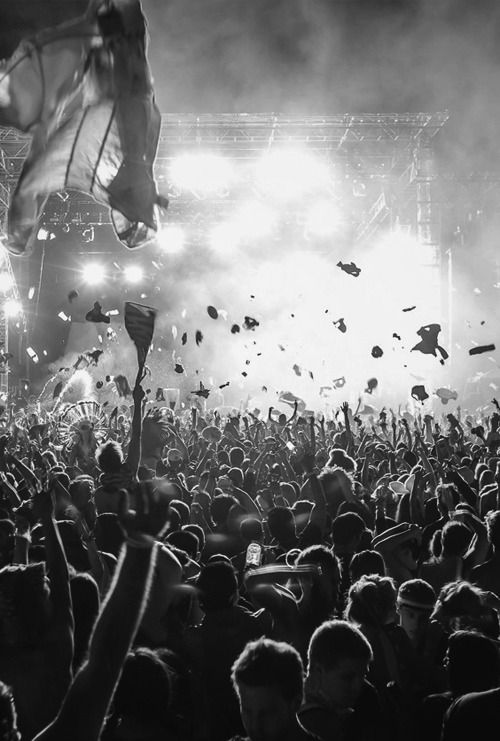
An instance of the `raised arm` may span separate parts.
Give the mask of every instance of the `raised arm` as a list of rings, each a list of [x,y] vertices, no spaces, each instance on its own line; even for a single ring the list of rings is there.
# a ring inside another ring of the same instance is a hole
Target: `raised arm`
[[[119,679],[124,661],[132,644],[145,609],[156,559],[156,540],[164,531],[168,513],[168,498],[152,488],[151,482],[144,482],[136,489],[136,514],[125,513],[122,522],[127,532],[127,539],[122,551],[110,592],[97,619],[90,642],[88,658],[77,674],[54,721],[36,737],[36,741],[98,741],[112,697]]]
[[[142,412],[142,404],[145,394],[143,389],[138,380],[133,389],[134,408],[131,429],[131,436],[129,444],[126,462],[132,473],[133,477],[137,477],[137,473],[141,457]]]

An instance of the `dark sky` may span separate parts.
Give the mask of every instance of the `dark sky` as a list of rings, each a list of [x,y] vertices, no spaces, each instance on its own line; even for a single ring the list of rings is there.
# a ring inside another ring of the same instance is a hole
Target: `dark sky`
[[[466,168],[492,167],[500,162],[497,143],[500,108],[500,3],[496,0],[303,0],[143,0],[150,31],[150,56],[160,108],[166,112],[251,112],[268,111],[303,114],[374,111],[389,112],[451,110],[448,139],[449,156]],[[86,5],[86,0],[19,0],[3,3],[0,12],[0,56],[7,56],[26,33],[78,14]]]

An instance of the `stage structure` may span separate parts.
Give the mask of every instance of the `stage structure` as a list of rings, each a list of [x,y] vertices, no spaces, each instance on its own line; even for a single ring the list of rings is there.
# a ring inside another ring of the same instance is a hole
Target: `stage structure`
[[[170,207],[162,218],[165,228],[177,226],[185,233],[187,247],[204,248],[211,230],[227,221],[243,199],[256,198],[266,202],[266,188],[256,174],[255,165],[266,156],[277,155],[275,166],[279,166],[280,154],[294,151],[313,158],[324,167],[318,178],[327,173],[322,194],[324,204],[340,213],[349,226],[341,237],[360,253],[379,231],[393,229],[413,236],[422,247],[423,261],[439,277],[441,265],[441,237],[440,204],[436,191],[438,177],[433,150],[433,140],[449,118],[446,112],[436,113],[372,114],[293,117],[276,114],[163,114],[155,172],[161,192],[169,197]],[[48,199],[40,224],[42,240],[51,232],[80,230],[83,243],[97,240],[100,228],[110,230],[109,210],[84,194],[69,191],[55,194]],[[4,228],[9,197],[29,148],[29,138],[11,129],[0,129],[0,225]],[[306,199],[283,200],[280,206],[282,229],[303,229],[305,250],[319,247],[307,238]],[[274,185],[285,190],[301,180],[313,179],[317,176],[306,168],[304,160],[289,172],[284,172]],[[0,315],[0,344],[6,345],[8,324],[4,310]],[[179,177],[177,162],[191,159],[192,171]],[[332,249],[332,241],[324,240],[319,248],[325,253]],[[20,299],[14,280],[9,297]],[[7,389],[7,375],[1,373],[2,390]],[[12,273],[8,256],[4,255],[5,269]],[[222,161],[228,167],[225,174],[217,169]],[[15,268],[21,269],[22,258],[15,260]]]

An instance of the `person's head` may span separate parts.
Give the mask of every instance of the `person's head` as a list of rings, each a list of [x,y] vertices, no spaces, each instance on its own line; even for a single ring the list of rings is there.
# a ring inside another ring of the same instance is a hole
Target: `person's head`
[[[243,448],[239,447],[233,447],[229,452],[229,462],[231,466],[236,467],[241,469],[242,467],[243,461],[245,457],[245,452]]]
[[[394,622],[396,614],[396,604],[397,592],[395,584],[392,578],[375,575],[364,575],[349,588],[348,600],[345,612],[345,618],[354,623],[380,628],[387,624]]]
[[[197,585],[199,596],[200,605],[205,612],[228,609],[236,604],[239,595],[237,578],[234,570],[230,562],[218,560],[206,564],[202,569],[197,580]]]
[[[341,448],[334,448],[330,450],[328,460],[326,464],[329,468],[339,467],[345,471],[352,473],[356,471],[356,461],[351,457]]]
[[[99,467],[104,473],[118,473],[123,462],[123,455],[121,447],[116,441],[108,440],[99,447],[96,453],[96,460]]]
[[[397,607],[401,625],[413,643],[417,644],[425,632],[435,605],[436,599],[436,595],[432,586],[422,579],[412,579],[401,584],[398,591],[397,600]]]
[[[232,467],[228,472],[227,476],[231,481],[234,486],[238,488],[242,488],[244,480],[244,475],[242,469],[238,467]]]
[[[240,524],[240,533],[246,544],[253,542],[263,542],[264,534],[262,522],[257,517],[245,517]]]
[[[293,513],[289,508],[283,507],[274,507],[268,511],[268,525],[271,536],[281,543],[286,543],[295,536],[295,522]]]
[[[494,511],[489,513],[486,518],[486,524],[488,536],[489,541],[494,548],[496,553],[500,554],[500,511]]]
[[[479,490],[486,486],[494,483],[494,473],[491,469],[486,469],[480,474],[479,479]]]
[[[357,549],[362,535],[365,529],[365,524],[362,518],[357,514],[352,511],[336,516],[332,523],[331,530],[332,540],[336,553],[354,553]]]
[[[343,468],[337,467],[327,467],[322,470],[318,476],[323,488],[328,508],[332,517],[335,517],[337,508],[339,503],[342,499],[351,498],[353,483],[351,477]]]
[[[210,514],[212,519],[216,526],[223,526],[227,524],[227,520],[232,506],[238,502],[232,495],[220,494],[213,498],[210,504]]]
[[[447,669],[450,689],[454,697],[468,693],[485,691],[497,687],[500,681],[500,658],[498,645],[489,638],[475,631],[458,630],[449,637],[447,650],[445,658],[445,665]]]
[[[499,634],[499,622],[497,613],[487,603],[487,593],[471,583],[461,580],[446,584],[440,591],[432,617],[440,621],[450,632],[462,629],[478,630],[488,636],[496,639]]]
[[[166,538],[166,543],[184,551],[191,559],[196,561],[199,556],[199,541],[195,534],[182,530],[178,530],[168,534]]]
[[[182,529],[184,531],[189,532],[196,536],[198,540],[200,554],[205,546],[206,537],[205,539],[205,533],[202,527],[195,523],[191,523],[183,526]]]
[[[318,623],[332,615],[336,607],[340,586],[340,569],[338,561],[332,550],[322,545],[313,545],[301,551],[295,561],[296,565],[314,564],[320,566],[321,574],[313,578],[310,599],[311,609]]]
[[[0,741],[20,741],[21,735],[17,726],[17,715],[12,690],[7,685],[0,681]]]
[[[184,525],[189,523],[190,517],[190,509],[188,505],[183,501],[179,499],[172,499],[170,503],[172,507],[174,507],[179,514],[181,519],[181,524]]]
[[[81,477],[72,481],[69,486],[69,492],[72,502],[78,510],[83,510],[91,499],[94,489],[94,485],[93,480],[89,477]]]
[[[350,562],[349,569],[350,573],[351,583],[358,581],[362,576],[376,574],[380,576],[385,576],[386,572],[385,563],[382,555],[376,551],[372,550],[364,550],[354,554]]]
[[[303,695],[303,666],[299,653],[291,645],[264,638],[248,643],[233,665],[231,675],[234,689],[239,699],[241,718],[250,741],[288,741],[290,733],[296,724],[296,714],[301,704]]]
[[[441,536],[442,546],[442,553],[443,557],[448,557],[455,556],[462,557],[466,552],[470,544],[472,538],[472,534],[468,527],[461,522],[453,521],[449,521],[444,525]]]
[[[306,697],[318,697],[330,707],[337,710],[344,710],[354,706],[361,692],[373,654],[369,643],[360,630],[350,623],[340,620],[331,620],[325,622],[315,630],[311,638],[308,649],[308,660],[306,686]]]
[[[156,654],[152,649],[142,647],[133,649],[126,658],[113,702],[115,715],[120,719],[120,738],[136,741],[153,738],[164,737],[171,720],[170,715],[171,687],[170,676],[166,665]]]

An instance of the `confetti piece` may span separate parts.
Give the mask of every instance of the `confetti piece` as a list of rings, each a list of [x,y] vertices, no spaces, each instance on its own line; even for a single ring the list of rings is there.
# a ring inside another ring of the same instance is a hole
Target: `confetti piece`
[[[176,363],[174,367],[174,371],[179,374],[180,374],[184,373],[184,369],[181,363]]]
[[[367,387],[365,388],[365,392],[371,394],[372,394],[374,390],[378,387],[378,380],[375,378],[369,378],[367,382]]]
[[[301,376],[302,375],[301,368],[296,364],[294,364],[293,367],[293,369],[295,373],[297,376]]]
[[[334,321],[333,320],[333,325],[337,327],[338,328],[340,332],[345,333],[347,330],[347,328],[343,318],[338,319],[340,320]]]
[[[354,262],[347,263],[343,263],[340,261],[336,264],[341,270],[354,277],[358,277],[362,269],[356,266]]]
[[[230,382],[228,381],[223,384],[219,385],[219,389],[222,389],[230,385]]]
[[[496,349],[494,344],[488,344],[490,345],[485,345],[474,347],[470,349],[469,350],[469,355],[475,355],[482,354],[482,353],[494,351]]]
[[[203,334],[200,330],[196,330],[195,337],[196,345],[199,346],[203,340]]]
[[[208,397],[210,393],[210,390],[205,388],[202,382],[200,380],[200,386],[199,390],[193,391],[191,393],[197,396],[205,398],[209,398]]]
[[[409,312],[415,309],[416,307],[415,305],[410,307],[404,308],[401,310],[404,312]]]
[[[207,307],[207,312],[211,319],[217,320],[219,315],[217,310],[213,305],[212,307],[211,305]]]
[[[400,341],[401,341],[401,337],[396,333],[393,333],[392,336],[394,338]]]
[[[240,328],[238,324],[233,324],[231,328],[231,333],[234,334],[238,333],[240,332]]]
[[[247,377],[248,375],[246,371],[243,371],[241,374],[242,376]]]
[[[99,302],[95,302],[93,307],[86,315],[85,319],[90,322],[97,323],[110,323],[110,317],[103,314],[102,311],[102,307]]]
[[[414,385],[411,390],[411,394],[412,398],[421,402],[425,401],[429,396],[426,391],[424,385]]]
[[[447,351],[438,344],[438,336],[441,330],[441,326],[438,324],[429,324],[421,327],[416,333],[422,338],[420,342],[411,349],[411,351],[419,351],[425,354],[431,354],[437,357],[436,349],[441,355],[440,363],[444,366],[444,361],[449,357]]]
[[[85,353],[88,358],[90,358],[91,361],[93,365],[97,365],[100,357],[103,353],[105,351],[97,349],[92,351]]]
[[[383,350],[377,345],[376,345],[372,347],[371,353],[372,357],[377,358],[379,358],[383,356]]]
[[[103,386],[104,385],[102,381],[97,381],[96,383],[96,387],[99,391]]]
[[[254,318],[249,316],[245,316],[243,325],[245,329],[249,330],[253,330],[258,326],[260,325],[259,321],[258,321]]]

